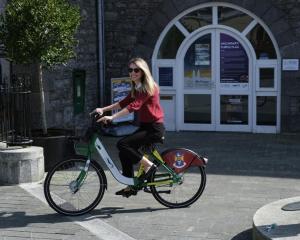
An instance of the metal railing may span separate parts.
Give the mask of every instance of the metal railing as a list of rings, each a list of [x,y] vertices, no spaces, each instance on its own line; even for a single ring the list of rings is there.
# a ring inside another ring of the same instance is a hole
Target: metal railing
[[[3,142],[7,144],[7,146],[26,145],[32,143],[31,134],[31,124],[30,117],[31,113],[30,106],[30,97],[31,93],[30,88],[30,77],[26,76],[19,76],[17,77],[13,76],[10,84],[7,82],[0,82],[0,142]]]

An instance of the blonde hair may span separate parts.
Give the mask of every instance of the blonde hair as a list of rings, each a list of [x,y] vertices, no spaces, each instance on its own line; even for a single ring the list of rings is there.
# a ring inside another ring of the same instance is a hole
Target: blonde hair
[[[132,64],[132,63],[136,65],[141,70],[143,74],[141,78],[141,90],[151,96],[153,96],[156,88],[158,88],[158,87],[153,78],[150,71],[149,67],[147,63],[144,59],[140,58],[134,58],[129,61],[128,65]],[[134,97],[135,84],[133,81],[131,91],[131,96]]]

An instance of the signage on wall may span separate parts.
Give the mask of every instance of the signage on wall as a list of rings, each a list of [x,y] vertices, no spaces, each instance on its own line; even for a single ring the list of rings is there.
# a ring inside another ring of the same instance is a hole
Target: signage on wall
[[[298,71],[299,69],[299,59],[283,59],[282,64],[282,70],[285,71]]]
[[[162,86],[173,86],[173,68],[171,67],[159,67],[159,85]]]
[[[225,34],[221,34],[220,53],[220,70],[221,78],[220,80],[222,88],[248,88],[248,57],[242,45],[237,40],[230,36]]]
[[[131,81],[129,77],[124,77],[120,78],[112,78],[111,81],[111,93],[112,103],[114,103],[118,102],[123,99],[130,93],[131,89]],[[113,120],[113,122],[119,122],[132,121],[134,118],[134,116],[132,112],[131,114],[121,117],[117,119]],[[113,110],[112,113],[113,114],[118,111],[117,110]]]

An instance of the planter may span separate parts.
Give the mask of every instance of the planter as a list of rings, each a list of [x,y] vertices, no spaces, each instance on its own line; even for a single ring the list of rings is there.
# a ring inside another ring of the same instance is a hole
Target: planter
[[[43,149],[40,147],[34,147],[9,147],[5,149],[0,150],[0,184],[18,184],[23,183],[36,182],[42,180],[44,176],[44,162]]]
[[[45,172],[47,172],[53,168],[55,164],[69,158],[74,155],[74,148],[72,142],[68,140],[68,136],[74,135],[72,131],[63,129],[49,129],[47,137],[43,135],[41,130],[36,130],[32,131],[33,145],[43,147],[44,151]]]

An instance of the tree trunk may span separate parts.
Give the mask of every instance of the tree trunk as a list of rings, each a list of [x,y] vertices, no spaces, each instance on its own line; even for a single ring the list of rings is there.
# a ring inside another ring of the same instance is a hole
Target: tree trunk
[[[40,107],[41,116],[42,124],[43,134],[46,135],[47,135],[47,122],[46,117],[45,100],[45,96],[43,86],[42,68],[42,64],[38,63],[40,64],[37,64],[38,81],[39,83]]]

